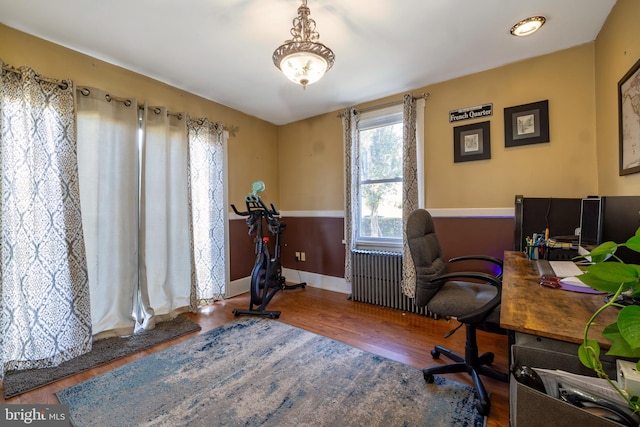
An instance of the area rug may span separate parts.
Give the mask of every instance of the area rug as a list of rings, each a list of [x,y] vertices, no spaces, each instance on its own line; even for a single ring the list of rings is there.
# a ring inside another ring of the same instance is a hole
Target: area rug
[[[485,420],[476,412],[474,391],[468,386],[440,377],[432,384],[426,384],[420,370],[271,319],[243,318],[56,393],[61,403],[69,405],[71,422],[75,427],[92,426],[379,426],[483,426]]]
[[[128,337],[115,337],[103,339],[93,342],[92,351],[62,364],[54,368],[34,369],[14,371],[9,371],[5,374],[3,385],[5,399],[21,394],[69,376],[76,374],[117,359],[151,347],[161,343],[201,329],[199,325],[184,316],[180,315],[172,320],[158,323],[154,329],[146,332]]]

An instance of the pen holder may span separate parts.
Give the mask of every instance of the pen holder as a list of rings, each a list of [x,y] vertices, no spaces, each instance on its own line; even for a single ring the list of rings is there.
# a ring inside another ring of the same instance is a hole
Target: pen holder
[[[547,250],[545,244],[537,244],[533,245],[526,245],[526,253],[527,257],[532,260],[542,259],[546,259]]]

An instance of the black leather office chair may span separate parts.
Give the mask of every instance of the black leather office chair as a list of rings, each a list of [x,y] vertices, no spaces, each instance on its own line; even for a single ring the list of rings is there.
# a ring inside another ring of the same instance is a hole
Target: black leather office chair
[[[471,375],[479,402],[476,406],[481,415],[488,415],[490,410],[490,400],[479,375],[484,375],[504,382],[508,382],[508,375],[486,366],[493,363],[494,354],[489,352],[479,355],[476,334],[478,328],[499,332],[505,332],[499,329],[499,318],[501,298],[501,286],[502,260],[488,256],[465,256],[452,259],[447,262],[444,258],[435,230],[431,215],[425,209],[418,209],[411,213],[408,219],[406,229],[409,247],[416,271],[415,305],[426,306],[432,312],[440,316],[455,318],[466,326],[465,353],[464,357],[442,346],[436,346],[431,353],[436,360],[442,353],[455,363],[438,365],[423,369],[425,381],[432,383],[435,374],[466,372]],[[476,272],[447,273],[447,263],[464,260],[480,260],[492,263],[500,269],[498,275]]]

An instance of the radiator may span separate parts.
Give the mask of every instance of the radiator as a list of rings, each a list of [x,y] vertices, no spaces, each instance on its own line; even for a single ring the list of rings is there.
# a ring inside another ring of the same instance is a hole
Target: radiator
[[[401,285],[402,275],[402,254],[397,252],[372,251],[364,250],[352,250],[351,254],[352,258],[352,300],[410,312],[423,315],[431,315],[425,307],[416,307],[413,300],[402,293]]]

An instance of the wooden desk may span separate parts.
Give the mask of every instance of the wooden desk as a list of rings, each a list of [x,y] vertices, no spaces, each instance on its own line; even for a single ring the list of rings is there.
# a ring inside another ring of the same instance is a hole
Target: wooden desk
[[[503,285],[500,322],[503,328],[514,331],[578,344],[582,343],[585,324],[596,310],[604,304],[604,294],[586,294],[539,286],[539,273],[534,261],[530,261],[523,253],[507,251],[504,255]],[[589,338],[598,340],[601,346],[608,348],[611,342],[601,336],[602,327],[616,322],[617,309],[608,309],[596,319],[601,326],[591,326]]]
[[[500,325],[510,331],[510,364],[535,368],[558,369],[583,375],[594,375],[594,371],[583,366],[578,360],[578,346],[582,343],[585,324],[597,309],[603,305],[604,294],[587,294],[539,286],[539,274],[535,261],[530,261],[522,252],[504,252],[503,286]],[[537,427],[541,425],[572,427],[577,425],[600,426],[621,426],[615,422],[599,417],[563,401],[532,389],[510,376],[510,422],[512,427]],[[600,355],[604,370],[615,380],[616,370],[615,358]],[[609,309],[600,315],[598,319],[601,326],[615,322],[617,315],[616,309]],[[602,327],[592,326],[589,338],[598,340],[602,348],[608,348],[611,344],[601,336]]]

